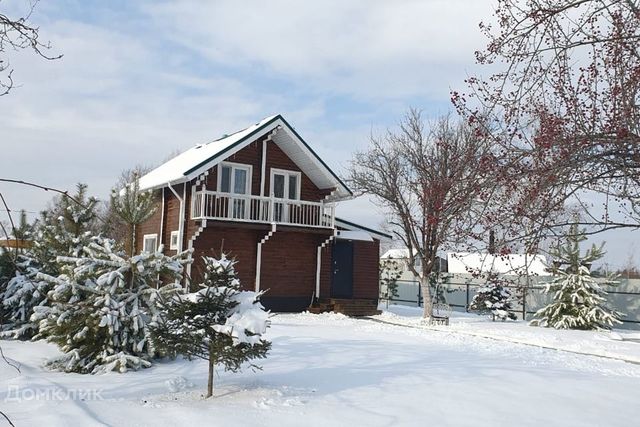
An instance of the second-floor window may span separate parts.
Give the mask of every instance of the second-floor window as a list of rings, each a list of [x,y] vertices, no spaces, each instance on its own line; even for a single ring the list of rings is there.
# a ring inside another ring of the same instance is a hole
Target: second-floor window
[[[301,173],[299,172],[276,169],[272,169],[271,175],[271,193],[274,197],[292,200],[300,200]]]
[[[271,196],[277,199],[292,200],[300,200],[301,176],[300,172],[277,169],[272,169],[271,174]],[[273,208],[274,221],[288,222],[294,211],[295,207],[283,201],[275,201]]]
[[[251,185],[252,167],[249,165],[225,162],[220,165],[218,180],[218,191],[222,193],[230,193],[229,197],[220,198],[217,207],[226,217],[241,220],[248,218],[250,203],[244,196],[249,195],[251,191]]]
[[[246,165],[229,163],[222,163],[220,170],[220,176],[218,180],[218,190],[221,192],[239,194],[249,194],[250,189],[251,167],[250,165]]]

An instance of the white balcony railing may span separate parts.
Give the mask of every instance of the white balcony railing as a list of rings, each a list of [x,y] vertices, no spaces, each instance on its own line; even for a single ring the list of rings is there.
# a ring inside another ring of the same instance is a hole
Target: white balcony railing
[[[208,191],[199,191],[193,196],[191,214],[192,219],[203,219],[266,223],[274,223],[298,226],[310,227],[333,228],[335,223],[335,207],[333,203],[315,202],[249,195],[245,195]]]

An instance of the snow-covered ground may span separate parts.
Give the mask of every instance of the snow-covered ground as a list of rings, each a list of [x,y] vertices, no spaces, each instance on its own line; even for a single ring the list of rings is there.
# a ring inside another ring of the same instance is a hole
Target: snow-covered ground
[[[117,425],[308,426],[384,426],[409,425],[458,426],[633,426],[639,423],[638,387],[640,383],[640,366],[632,363],[509,342],[511,338],[552,347],[604,352],[627,358],[640,358],[640,343],[615,340],[616,334],[552,330],[529,327],[522,323],[494,323],[475,316],[456,316],[448,328],[426,329],[420,323],[416,309],[396,308],[377,317],[378,321],[350,319],[340,315],[276,315],[268,335],[274,346],[261,371],[233,374],[220,372],[214,399],[203,400],[207,369],[206,362],[181,360],[156,364],[151,369],[123,374],[83,375],[44,371],[41,365],[44,359],[58,353],[55,346],[44,343],[0,341],[6,356],[21,362],[21,375],[0,362],[0,407],[17,426]],[[379,321],[407,324],[400,327]],[[493,335],[493,339],[471,335]]]

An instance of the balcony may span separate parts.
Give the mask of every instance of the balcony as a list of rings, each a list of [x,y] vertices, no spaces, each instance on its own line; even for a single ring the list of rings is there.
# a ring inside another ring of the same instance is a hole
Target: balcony
[[[302,201],[260,196],[226,193],[211,191],[200,191],[195,193],[192,204],[191,218],[195,220],[218,220],[240,222],[278,224],[293,226],[324,228],[333,228],[335,223],[335,207],[333,203]]]

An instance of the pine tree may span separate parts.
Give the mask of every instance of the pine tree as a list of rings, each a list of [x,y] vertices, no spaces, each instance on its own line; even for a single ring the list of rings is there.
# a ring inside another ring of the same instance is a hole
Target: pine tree
[[[39,272],[53,277],[62,274],[65,265],[57,262],[57,256],[77,256],[82,247],[89,243],[97,217],[96,213],[97,199],[87,196],[87,185],[78,184],[73,200],[67,197],[55,198],[51,208],[41,213],[40,217],[33,227],[26,225],[26,217],[20,222],[18,237],[32,242],[31,247],[20,251],[14,261],[14,275],[8,281],[0,297],[6,322],[2,326],[2,336],[17,339],[29,339],[38,333],[37,323],[30,321],[36,307],[46,307],[49,303],[47,294],[54,287],[51,283],[38,278]]]
[[[511,299],[511,293],[497,273],[490,273],[488,277],[485,285],[479,288],[470,305],[470,309],[482,313],[491,313],[493,322],[497,319],[504,321],[508,319],[516,320],[516,315],[512,312]]]
[[[584,234],[574,223],[571,227],[563,245],[559,245],[552,253],[554,259],[554,277],[552,282],[546,284],[545,293],[553,293],[553,300],[550,304],[536,312],[534,320],[529,323],[536,326],[552,327],[558,329],[598,330],[609,329],[615,324],[621,324],[620,317],[624,314],[608,309],[605,305],[607,294],[591,275],[590,269],[593,262],[601,258],[604,254],[602,244],[599,248],[595,244],[582,256],[580,250],[580,242],[587,240]],[[615,281],[609,280],[608,284],[613,285]]]
[[[192,294],[175,296],[163,302],[164,315],[161,320],[151,327],[151,335],[155,346],[166,354],[173,355],[180,354],[207,360],[209,364],[207,398],[213,395],[213,378],[215,366],[220,363],[227,371],[236,372],[241,368],[242,364],[251,360],[265,358],[271,343],[261,338],[269,325],[268,314],[259,302],[260,293],[244,291],[240,291],[240,283],[236,275],[234,267],[235,262],[222,255],[221,259],[203,257],[205,268],[204,282],[200,286],[200,290]]]
[[[44,338],[58,345],[65,355],[48,363],[50,367],[70,372],[93,373],[112,371],[125,372],[129,369],[137,369],[150,366],[155,352],[149,340],[148,324],[157,319],[160,313],[157,303],[161,296],[175,293],[180,287],[177,282],[182,278],[183,265],[187,262],[188,254],[182,253],[169,258],[160,251],[129,257],[116,249],[114,240],[94,236],[77,257],[58,257],[58,262],[68,266],[64,273],[57,277],[40,273],[38,278],[53,285],[53,290],[49,293],[50,307],[36,307],[33,319],[38,320],[40,333],[36,338]],[[161,286],[160,278],[177,280],[175,284]]]
[[[113,189],[111,197],[110,208],[115,215],[123,222],[129,226],[129,234],[124,246],[129,248],[129,254],[134,255],[137,251],[136,245],[137,227],[148,219],[157,211],[158,204],[156,196],[153,192],[140,190],[139,177],[135,173],[133,182],[127,185],[120,191]]]

